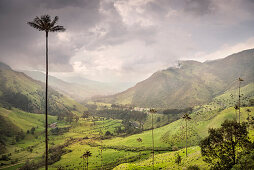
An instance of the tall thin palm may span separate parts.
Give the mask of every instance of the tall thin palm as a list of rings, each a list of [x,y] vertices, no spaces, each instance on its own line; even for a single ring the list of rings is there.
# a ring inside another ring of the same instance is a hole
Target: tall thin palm
[[[137,142],[142,143],[143,142],[142,138],[137,138]],[[141,158],[141,151],[140,149],[139,156],[139,161]]]
[[[185,120],[186,124],[186,158],[187,156],[187,121],[191,119],[192,118],[190,118],[188,113],[184,114],[184,116],[182,118]]]
[[[241,103],[240,102],[241,96],[240,92],[241,82],[244,81],[243,79],[239,77],[238,79],[239,83],[239,105],[238,103],[239,107],[239,123],[241,123],[240,120],[240,115],[241,111],[240,113]]]
[[[39,19],[38,15],[32,22],[27,22],[27,24],[36,29],[40,31],[45,31],[46,33],[46,87],[45,106],[45,139],[46,149],[45,166],[46,170],[48,169],[48,110],[47,112],[48,104],[48,64],[48,33],[51,32],[61,32],[65,31],[65,28],[62,26],[56,25],[57,22],[59,18],[56,15],[55,17],[52,21],[51,18],[49,15],[42,15]]]
[[[87,168],[86,166],[87,170],[88,170],[88,158],[93,155],[92,154],[89,150],[87,151],[82,155],[84,161],[85,157],[87,162]]]
[[[150,111],[152,114],[152,147],[153,161],[153,170],[154,168],[154,135],[153,131],[154,127],[153,122],[154,121],[153,118],[153,114],[157,112],[155,109],[150,109]]]

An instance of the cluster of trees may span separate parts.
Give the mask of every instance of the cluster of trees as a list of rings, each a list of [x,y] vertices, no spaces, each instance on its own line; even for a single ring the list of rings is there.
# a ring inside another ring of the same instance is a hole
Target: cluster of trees
[[[30,102],[27,96],[21,93],[16,93],[11,91],[7,89],[4,89],[3,91],[3,95],[0,96],[0,99],[3,106],[8,109],[11,109],[11,107],[15,107],[21,109],[25,111],[31,112],[32,111],[32,107],[31,109],[30,104],[32,102]]]
[[[25,138],[25,134],[22,130],[18,132],[17,133],[15,137],[15,141],[18,142],[21,140],[23,140]]]
[[[214,128],[209,129],[209,136],[202,140],[200,144],[201,149],[201,153],[204,158],[204,162],[210,163],[213,169],[229,169],[233,168],[238,169],[249,169],[253,168],[254,162],[254,144],[249,140],[247,128],[247,123],[237,123],[236,121],[232,121],[226,120],[221,126],[221,128],[213,129]]]
[[[147,119],[147,114],[143,112],[138,111],[134,111],[125,109],[126,110],[118,109],[120,110],[108,109],[102,109],[104,110],[99,110],[95,113],[96,115],[108,118],[116,119],[127,120],[131,120],[140,122],[145,121],[146,117]]]
[[[27,134],[32,133],[30,134],[34,135],[35,129],[35,127],[33,127],[29,130],[27,130]]]
[[[179,119],[183,113],[190,113],[192,112],[192,108],[190,107],[182,109],[167,109],[162,111],[162,114],[167,115],[168,123],[174,122],[175,121]]]
[[[69,131],[70,127],[65,127],[61,128],[57,127],[50,130],[50,131],[52,135],[60,135]]]
[[[143,124],[145,121],[147,117],[147,114],[143,112],[138,111],[134,111],[125,109],[125,110],[120,109],[114,110],[116,109],[105,109],[101,110],[98,110],[95,114],[98,116],[115,119],[119,119],[123,120],[122,123],[124,127],[124,129],[116,129],[118,134],[119,133],[133,134],[141,132],[143,129]],[[137,122],[139,123],[136,123]]]

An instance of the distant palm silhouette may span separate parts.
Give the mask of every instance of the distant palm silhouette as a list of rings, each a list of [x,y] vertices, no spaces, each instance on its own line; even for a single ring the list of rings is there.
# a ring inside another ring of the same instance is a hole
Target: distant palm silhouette
[[[153,170],[154,168],[154,137],[153,128],[154,130],[153,121],[153,114],[157,112],[155,109],[150,109],[150,111],[152,114],[152,147],[153,161]]]
[[[240,110],[241,104],[240,102],[241,96],[240,92],[241,82],[244,81],[243,79],[239,77],[238,79],[239,83],[239,105],[238,103],[239,107],[239,123],[241,123],[240,120],[240,112],[241,114]]]
[[[89,164],[88,159],[91,155],[92,157],[92,154],[89,150],[87,151],[82,155],[83,160],[83,162],[85,158],[87,162],[87,167],[86,165],[87,170],[88,170],[88,162]]]
[[[237,104],[235,104],[234,109],[235,109],[236,117],[236,123],[237,121],[237,111],[239,108]]]
[[[141,138],[137,138],[137,142],[142,143],[143,142]],[[140,149],[139,156],[139,161],[141,157],[141,151]]]
[[[187,121],[191,119],[192,118],[190,118],[188,113],[185,113],[183,117],[181,117],[185,120],[186,124],[186,158],[187,156]]]
[[[36,29],[40,31],[45,31],[46,33],[46,88],[45,107],[45,138],[46,150],[45,165],[45,169],[47,170],[48,168],[48,110],[47,112],[48,104],[48,33],[51,32],[60,32],[65,31],[65,28],[62,26],[56,25],[56,24],[58,20],[58,16],[55,16],[55,17],[52,21],[51,18],[49,15],[43,15],[39,18],[40,17],[33,18],[35,19],[31,22],[28,22],[27,24]]]

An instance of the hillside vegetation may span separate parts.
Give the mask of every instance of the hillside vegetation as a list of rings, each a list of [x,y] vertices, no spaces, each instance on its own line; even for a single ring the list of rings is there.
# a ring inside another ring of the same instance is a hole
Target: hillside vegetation
[[[230,96],[231,92],[234,92],[236,90],[230,90],[214,99],[211,103],[194,108],[193,113],[189,116],[192,118],[188,123],[188,134],[189,132],[188,140],[189,146],[194,146],[198,144],[201,139],[208,135],[208,128],[215,128],[220,127],[221,123],[227,119],[232,120],[236,120],[236,112],[234,108],[234,104],[230,105],[225,104],[222,109],[221,104],[217,104],[218,99],[229,102],[228,96]],[[170,150],[174,147],[180,148],[185,146],[185,124],[184,120],[180,119],[162,127],[154,129],[154,134],[155,146],[157,146],[162,150],[166,148]],[[105,141],[104,144],[109,147],[113,146],[138,147],[152,147],[151,131],[146,131],[142,133],[134,135],[124,138],[119,137],[112,140]],[[242,92],[243,96],[250,96],[242,99],[243,103],[248,103],[249,98],[253,98],[254,92],[254,84],[252,83],[242,88]],[[247,109],[251,110],[251,115],[253,115],[254,107],[243,107],[241,110],[241,120],[246,121],[248,114]],[[135,140],[138,138],[142,138],[143,142],[142,146]]]
[[[128,104],[141,107],[170,108],[184,108],[204,104],[209,102],[216,96],[230,89],[234,89],[238,86],[237,79],[239,76],[245,80],[242,84],[246,85],[254,81],[254,49],[253,49],[234,54],[222,59],[202,63],[195,61],[180,61],[178,67],[171,67],[165,70],[159,71],[155,73],[147,79],[137,84],[133,87],[121,93],[103,98],[99,98],[95,101],[102,101],[110,103],[123,104]]]
[[[45,109],[44,104],[45,106],[45,85],[38,81],[34,80],[23,73],[14,71],[8,66],[2,63],[0,66],[0,105],[8,109],[12,107],[18,108],[22,110],[34,113],[43,113]],[[72,99],[67,97],[61,94],[50,88],[49,91],[49,104],[48,109],[50,115],[60,115],[60,114],[65,116],[74,113],[74,114],[78,113],[80,114],[87,109]]]

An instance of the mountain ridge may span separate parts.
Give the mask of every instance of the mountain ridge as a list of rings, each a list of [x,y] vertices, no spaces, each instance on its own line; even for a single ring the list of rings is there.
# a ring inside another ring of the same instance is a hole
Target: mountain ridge
[[[254,48],[233,54],[222,59],[203,63],[196,61],[189,60],[187,61],[180,61],[179,67],[170,67],[166,69],[158,71],[153,74],[148,78],[138,83],[134,86],[120,93],[102,98],[94,99],[97,101],[119,104],[125,104],[143,107],[168,108],[176,108],[191,107],[209,102],[212,98],[220,94],[229,89],[236,88],[237,86],[237,80],[239,76],[245,80],[242,84],[245,85],[254,81]]]

